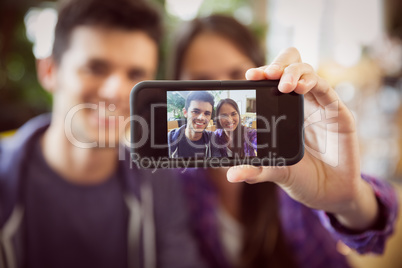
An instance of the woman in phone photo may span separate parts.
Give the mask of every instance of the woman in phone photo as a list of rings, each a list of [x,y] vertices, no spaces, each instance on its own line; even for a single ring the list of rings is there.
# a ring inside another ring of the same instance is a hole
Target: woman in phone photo
[[[219,102],[216,108],[216,121],[217,129],[214,136],[222,156],[229,157],[240,157],[240,158],[252,156],[257,156],[257,130],[244,126],[241,121],[240,112],[238,105],[233,99],[227,98],[219,101]]]

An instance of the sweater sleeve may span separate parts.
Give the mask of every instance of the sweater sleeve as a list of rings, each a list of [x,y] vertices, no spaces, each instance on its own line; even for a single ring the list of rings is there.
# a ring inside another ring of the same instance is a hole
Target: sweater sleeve
[[[323,225],[336,239],[340,240],[348,246],[361,254],[371,252],[379,254],[383,253],[387,238],[393,233],[398,211],[398,201],[396,192],[391,185],[384,181],[362,174],[362,178],[370,184],[374,191],[379,205],[379,214],[380,212],[379,220],[375,226],[371,229],[360,232],[353,231],[341,225],[331,213],[327,213],[323,211],[316,211]]]

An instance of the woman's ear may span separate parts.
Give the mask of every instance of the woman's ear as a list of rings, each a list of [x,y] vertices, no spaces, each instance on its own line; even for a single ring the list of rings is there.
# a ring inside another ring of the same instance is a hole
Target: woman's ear
[[[53,58],[50,56],[45,58],[39,59],[36,60],[36,64],[37,72],[38,79],[42,87],[47,91],[51,93],[55,92],[56,82],[56,65]]]

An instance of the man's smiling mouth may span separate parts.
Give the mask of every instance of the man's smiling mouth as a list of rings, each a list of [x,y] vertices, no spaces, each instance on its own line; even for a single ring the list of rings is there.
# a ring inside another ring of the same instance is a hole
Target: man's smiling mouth
[[[193,121],[193,125],[195,129],[205,129],[206,125],[206,123],[204,122],[199,122]]]

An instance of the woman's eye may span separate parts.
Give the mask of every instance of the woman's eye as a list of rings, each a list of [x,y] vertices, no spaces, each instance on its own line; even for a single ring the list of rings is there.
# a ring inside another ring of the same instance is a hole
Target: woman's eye
[[[210,75],[204,74],[194,74],[190,76],[190,80],[213,80],[213,79]]]
[[[236,80],[241,80],[245,79],[245,71],[241,70],[233,70],[230,74],[231,79]]]
[[[146,75],[146,71],[145,70],[137,69],[138,70],[134,70],[130,71],[128,75],[130,79],[134,81],[145,80]]]

